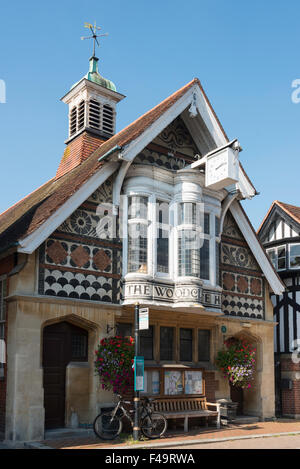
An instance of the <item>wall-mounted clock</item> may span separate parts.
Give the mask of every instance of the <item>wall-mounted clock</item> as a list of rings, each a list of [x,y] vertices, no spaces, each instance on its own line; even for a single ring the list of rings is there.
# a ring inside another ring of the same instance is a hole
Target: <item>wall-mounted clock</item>
[[[238,158],[236,155],[234,150],[228,147],[223,149],[207,158],[206,166],[205,171],[205,186],[214,190],[219,190],[232,184],[238,182]]]

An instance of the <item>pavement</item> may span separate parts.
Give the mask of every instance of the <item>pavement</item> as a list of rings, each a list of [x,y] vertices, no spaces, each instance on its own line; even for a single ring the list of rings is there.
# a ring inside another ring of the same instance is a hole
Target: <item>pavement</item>
[[[278,419],[275,421],[247,423],[238,424],[232,423],[219,429],[215,427],[200,427],[191,429],[188,433],[184,433],[183,430],[168,430],[165,436],[158,440],[133,441],[129,434],[126,440],[117,439],[112,441],[103,441],[94,436],[91,432],[87,432],[87,436],[73,436],[47,439],[39,442],[28,442],[24,443],[24,448],[39,449],[72,449],[81,450],[86,449],[90,450],[97,449],[112,450],[152,448],[151,449],[185,448],[202,447],[201,445],[214,444],[231,441],[252,440],[251,446],[256,448],[256,442],[258,447],[262,438],[270,438],[280,436],[291,436],[300,435],[300,420],[282,419]]]

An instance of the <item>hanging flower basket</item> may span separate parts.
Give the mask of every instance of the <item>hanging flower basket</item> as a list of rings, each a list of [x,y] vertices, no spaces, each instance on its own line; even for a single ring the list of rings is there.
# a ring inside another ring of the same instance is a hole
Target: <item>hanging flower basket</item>
[[[253,379],[255,364],[256,349],[244,340],[229,339],[224,342],[225,348],[219,351],[216,360],[216,365],[227,379],[232,386],[238,387],[243,389],[247,389],[251,388],[251,382]]]
[[[99,377],[102,385],[102,389],[111,390],[116,394],[125,394],[133,382],[133,371],[132,367],[134,355],[134,341],[132,337],[128,338],[125,338],[118,336],[102,339],[95,353],[95,370]]]

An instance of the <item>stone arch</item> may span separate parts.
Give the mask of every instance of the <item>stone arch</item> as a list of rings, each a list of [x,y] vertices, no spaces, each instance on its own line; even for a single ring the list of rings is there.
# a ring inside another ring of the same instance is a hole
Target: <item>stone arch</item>
[[[40,349],[40,362],[42,367],[43,342],[44,328],[51,325],[62,322],[67,322],[88,331],[89,335],[89,338],[95,337],[99,334],[101,327],[97,324],[81,316],[74,314],[68,314],[46,320],[41,326],[40,337],[41,348]]]
[[[87,330],[95,330],[99,329],[99,325],[81,316],[74,314],[66,314],[68,315],[63,315],[58,317],[47,320],[42,324],[42,332],[44,328],[45,327],[52,324],[65,321]]]
[[[245,340],[250,343],[250,344],[256,348],[256,367],[257,371],[261,371],[262,367],[263,342],[261,338],[261,337],[253,333],[248,330],[242,329],[232,336],[234,338],[241,340]]]

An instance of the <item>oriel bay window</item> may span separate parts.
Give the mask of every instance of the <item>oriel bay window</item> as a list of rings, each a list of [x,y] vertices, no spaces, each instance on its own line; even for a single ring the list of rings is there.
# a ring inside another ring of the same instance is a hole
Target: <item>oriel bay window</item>
[[[124,275],[131,274],[125,279],[132,282],[135,274],[145,274],[147,279],[152,278],[159,281],[164,278],[169,281],[177,282],[182,277],[191,277],[195,279],[203,280],[205,284],[219,285],[219,263],[220,221],[216,213],[216,208],[200,201],[190,202],[176,202],[171,198],[170,194],[166,194],[166,200],[162,200],[161,196],[155,193],[151,194],[149,188],[145,187],[145,192],[141,194],[135,193],[135,187],[129,187],[131,194],[126,195],[126,204],[128,209],[124,210],[124,229],[126,233],[124,246],[125,252]]]

